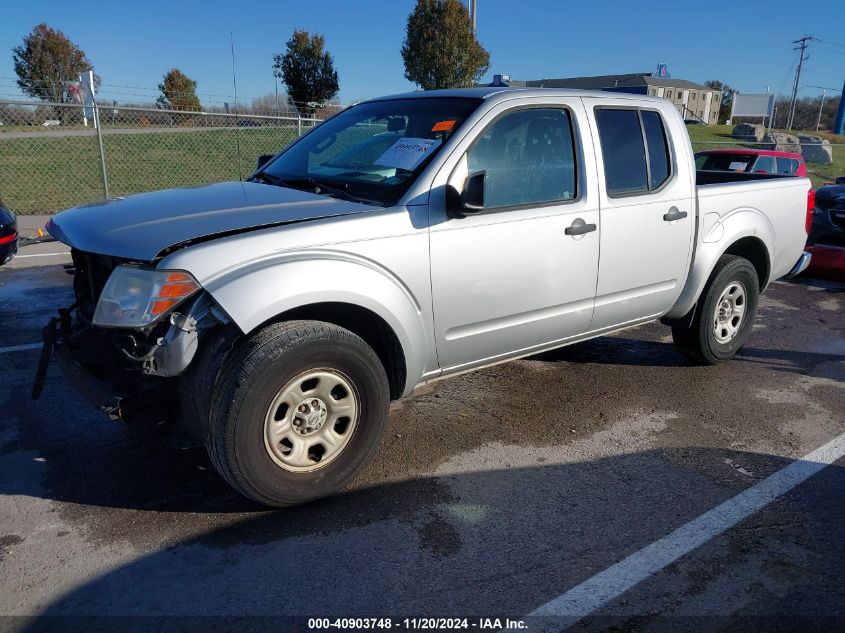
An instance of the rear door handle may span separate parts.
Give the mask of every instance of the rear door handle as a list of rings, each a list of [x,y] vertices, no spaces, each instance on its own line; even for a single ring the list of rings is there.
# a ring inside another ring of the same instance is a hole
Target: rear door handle
[[[669,222],[679,220],[687,217],[688,213],[684,211],[680,211],[675,207],[671,207],[668,213],[663,215],[663,220]]]
[[[595,231],[597,229],[597,225],[593,223],[585,223],[581,218],[577,218],[570,226],[565,229],[565,234],[571,236],[576,236]]]

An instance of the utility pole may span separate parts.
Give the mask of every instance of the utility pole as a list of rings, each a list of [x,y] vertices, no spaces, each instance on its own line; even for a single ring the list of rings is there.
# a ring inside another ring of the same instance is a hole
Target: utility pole
[[[476,23],[476,8],[477,0],[469,0],[469,6],[471,21],[473,32],[473,34],[477,34]]]
[[[825,99],[826,95],[826,89],[823,89],[823,92],[817,120],[816,131],[818,131],[820,127],[820,122],[822,114]]]
[[[814,41],[816,38],[806,35],[792,42],[795,46],[793,50],[799,51],[799,60],[796,71],[787,123],[787,129],[791,131],[794,121],[794,116],[801,73],[803,65],[808,58],[805,54],[810,41]]]

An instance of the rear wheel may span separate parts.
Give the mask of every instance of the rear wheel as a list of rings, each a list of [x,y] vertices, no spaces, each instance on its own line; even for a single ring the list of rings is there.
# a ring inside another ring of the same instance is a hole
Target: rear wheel
[[[386,424],[390,390],[384,368],[375,353],[362,339],[345,329],[326,323],[314,321],[292,321],[268,326],[241,343],[228,358],[216,385],[211,409],[208,451],[218,471],[242,495],[266,505],[279,506],[293,505],[328,495],[349,483],[377,450]]]
[[[751,333],[759,298],[759,284],[756,271],[749,261],[739,256],[723,255],[718,261],[702,293],[691,327],[685,329],[673,325],[672,332],[674,344],[685,356],[701,364],[716,364],[732,358],[746,342]]]

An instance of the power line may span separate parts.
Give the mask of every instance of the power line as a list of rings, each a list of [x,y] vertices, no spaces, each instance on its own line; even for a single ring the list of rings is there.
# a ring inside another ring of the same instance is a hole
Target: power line
[[[829,46],[840,47],[844,49],[845,49],[845,43],[832,42],[832,41],[820,39],[816,39],[817,42],[820,42],[825,44]]]

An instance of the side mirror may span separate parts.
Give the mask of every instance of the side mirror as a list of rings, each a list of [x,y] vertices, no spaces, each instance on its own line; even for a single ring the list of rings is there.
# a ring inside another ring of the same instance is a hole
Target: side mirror
[[[260,169],[272,159],[276,155],[269,154],[265,154],[259,156],[256,161],[256,171]]]
[[[484,209],[484,196],[485,178],[486,172],[480,171],[469,176],[466,181],[463,192],[458,192],[456,188],[452,186],[447,186],[446,197],[447,211],[451,217],[463,217],[467,214],[472,214],[480,212]]]

